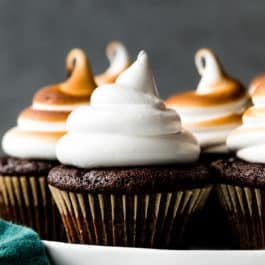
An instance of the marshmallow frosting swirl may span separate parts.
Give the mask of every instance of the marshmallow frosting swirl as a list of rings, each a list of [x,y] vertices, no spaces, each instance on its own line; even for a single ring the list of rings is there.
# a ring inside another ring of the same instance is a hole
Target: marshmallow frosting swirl
[[[179,94],[170,98],[166,102],[167,106],[176,110],[180,114],[184,127],[188,128],[197,138],[202,148],[202,152],[215,153],[225,153],[229,151],[226,145],[226,137],[232,130],[241,124],[242,113],[249,104],[249,98],[247,92],[241,83],[230,77],[226,74],[219,60],[211,50],[207,49],[199,49],[195,56],[195,63],[201,78],[196,91],[191,91]]]
[[[265,101],[265,83],[258,85],[253,92],[252,100],[255,105],[246,110],[243,116],[243,124],[231,132],[227,139],[227,144],[230,149],[236,151],[236,153],[239,158],[249,162],[260,163],[265,163]]]
[[[130,57],[128,52],[125,46],[120,42],[116,41],[112,41],[107,45],[106,50],[106,54],[109,60],[110,64],[109,66],[104,73],[95,76],[95,80],[98,86],[104,85],[105,84],[114,83],[118,76],[125,70],[129,67],[130,63]]]
[[[24,110],[19,114],[16,127],[7,131],[3,138],[2,143],[3,149],[8,155],[21,158],[38,159],[47,159],[52,160],[56,159],[56,154],[55,149],[57,141],[66,133],[66,121],[70,112],[79,106],[88,104],[92,92],[96,86],[87,57],[83,51],[79,49],[71,50],[66,59],[66,66],[70,76],[66,81],[58,84],[45,87],[39,90],[34,96],[32,105]]]
[[[67,125],[68,133],[60,139],[57,145],[57,157],[61,163],[85,168],[131,166],[152,165],[174,163],[187,163],[192,162],[198,159],[200,148],[195,138],[181,127],[180,117],[174,110],[166,108],[164,102],[160,99],[151,69],[150,68],[147,54],[143,51],[140,52],[136,61],[125,71],[121,74],[114,84],[105,85],[97,88],[92,95],[90,106],[84,106],[79,108],[72,112],[68,119]]]

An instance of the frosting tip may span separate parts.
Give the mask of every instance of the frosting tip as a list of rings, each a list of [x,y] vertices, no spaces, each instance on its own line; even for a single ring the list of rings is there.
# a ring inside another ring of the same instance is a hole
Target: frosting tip
[[[147,61],[148,60],[148,56],[146,52],[143,50],[141,50],[138,55],[137,60],[139,63],[142,63]]]

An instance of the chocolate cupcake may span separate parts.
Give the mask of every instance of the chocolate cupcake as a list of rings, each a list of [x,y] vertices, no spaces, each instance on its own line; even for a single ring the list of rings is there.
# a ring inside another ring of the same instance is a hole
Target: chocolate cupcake
[[[258,86],[253,93],[252,97],[254,105],[245,112],[243,116],[243,125],[234,130],[227,138],[227,144],[230,149],[236,152],[237,158],[225,159],[218,160],[212,164],[213,168],[220,178],[218,188],[219,199],[226,212],[229,221],[240,248],[244,249],[249,248],[259,249],[265,247],[265,232],[264,228],[265,220],[264,210],[265,204],[265,145],[264,137],[265,119],[264,111],[265,87],[264,83]]]
[[[9,156],[0,158],[0,189],[3,196],[3,201],[1,206],[7,211],[5,218],[16,223],[30,226],[38,232],[43,239],[60,239],[59,230],[58,213],[48,189],[47,178],[49,170],[57,164],[55,148],[57,141],[66,133],[66,120],[71,111],[79,106],[89,104],[91,94],[96,86],[92,75],[87,57],[82,50],[74,49],[68,55],[66,61],[67,69],[71,76],[64,82],[42,88],[35,94],[32,105],[21,112],[18,117],[17,126],[8,131],[4,136],[2,142],[3,151]]]
[[[57,144],[57,156],[62,165],[54,168],[49,173],[48,180],[53,197],[59,209],[68,237],[69,242],[78,243],[123,246],[163,248],[176,248],[184,246],[183,236],[188,219],[197,211],[202,208],[212,187],[212,182],[207,167],[196,163],[200,152],[199,146],[195,138],[188,132],[182,128],[179,116],[174,110],[167,109],[159,96],[146,52],[141,52],[134,64],[121,74],[113,85],[99,86],[92,95],[90,106],[80,107],[69,116],[68,123],[68,132]]]
[[[224,70],[219,59],[210,49],[199,49],[195,56],[195,63],[201,78],[196,90],[177,94],[166,101],[168,107],[172,108],[179,112],[184,126],[192,132],[198,140],[202,149],[200,162],[210,166],[212,161],[233,156],[229,151],[226,145],[226,139],[229,133],[235,128],[241,124],[242,114],[250,102],[248,94],[244,86],[238,81],[228,75]],[[195,244],[211,245],[213,247],[223,247],[228,245],[231,241],[227,232],[228,226],[223,222],[224,218],[222,210],[218,204],[217,196],[214,191],[210,196],[205,208],[205,212],[201,213],[199,219],[202,221],[196,220],[196,225],[192,224],[191,234],[194,239],[197,234],[197,239]],[[206,227],[206,232],[201,233],[202,227]],[[219,228],[217,232],[216,228],[216,223]]]

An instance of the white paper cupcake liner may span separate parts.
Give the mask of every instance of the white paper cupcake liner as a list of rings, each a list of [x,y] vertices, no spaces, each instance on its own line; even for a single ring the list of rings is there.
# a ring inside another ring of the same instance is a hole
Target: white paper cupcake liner
[[[65,234],[63,229],[60,229],[61,225],[61,218],[49,191],[47,181],[47,177],[9,176],[0,176],[0,188],[2,196],[2,202],[1,207],[5,207],[5,213],[3,217],[4,218],[15,223],[31,227],[39,233],[42,239],[51,240],[65,240]]]
[[[223,184],[218,187],[218,194],[221,205],[223,206],[227,214],[232,231],[240,247],[244,249],[255,249],[264,248],[265,246],[265,191],[257,188],[236,186],[225,184]]]
[[[60,213],[66,230],[69,242],[74,243],[80,243],[115,246],[149,247],[154,248],[177,248],[183,245],[182,237],[189,217],[195,212],[202,208],[211,190],[211,186],[195,189],[179,191],[171,193],[140,194],[134,195],[130,195],[77,193],[64,191],[54,187],[50,186],[51,191]]]

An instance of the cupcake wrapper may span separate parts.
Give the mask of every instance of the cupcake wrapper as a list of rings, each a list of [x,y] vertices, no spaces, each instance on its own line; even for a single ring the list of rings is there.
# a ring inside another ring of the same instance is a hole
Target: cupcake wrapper
[[[4,201],[3,195],[0,187],[0,218],[5,219],[5,218],[7,215],[6,207]]]
[[[76,243],[83,243],[100,245],[121,246],[146,247],[159,248],[174,248],[183,246],[182,238],[188,218],[197,210],[202,208],[206,200],[211,189],[210,186],[200,189],[196,189],[167,193],[144,194],[132,195],[102,194],[85,194],[68,192],[49,186],[60,213],[65,227],[69,242]]]
[[[223,184],[218,187],[218,194],[220,202],[224,208],[227,214],[232,231],[234,234],[235,238],[238,242],[239,247],[243,249],[257,249],[265,247],[265,191],[256,188],[235,186],[231,185]]]
[[[64,241],[66,238],[64,230],[60,229],[61,225],[61,221],[59,213],[49,191],[47,181],[47,177],[7,176],[0,176],[0,185],[2,200],[1,207],[4,207],[5,213],[3,217],[4,218],[15,223],[24,225],[32,228],[37,231],[42,239],[51,240],[60,240]]]

